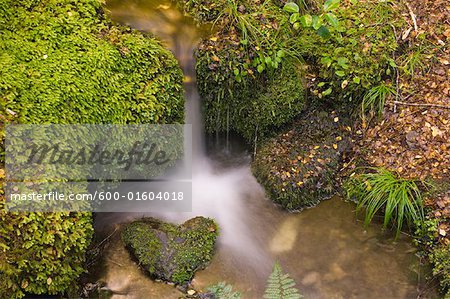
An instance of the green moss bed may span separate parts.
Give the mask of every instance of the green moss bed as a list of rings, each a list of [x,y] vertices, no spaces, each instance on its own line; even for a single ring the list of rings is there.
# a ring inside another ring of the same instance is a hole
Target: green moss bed
[[[122,237],[123,241],[137,259],[142,267],[154,278],[182,285],[190,282],[196,270],[205,268],[212,259],[218,234],[218,226],[212,219],[201,217],[196,217],[187,221],[180,225],[166,223],[154,218],[144,218],[126,225],[122,233]]]

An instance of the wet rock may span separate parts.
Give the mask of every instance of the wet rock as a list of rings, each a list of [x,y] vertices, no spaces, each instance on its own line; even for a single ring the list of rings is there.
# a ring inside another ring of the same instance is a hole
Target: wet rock
[[[312,285],[318,284],[320,279],[320,276],[318,272],[310,272],[303,278],[301,282],[302,284],[307,286]]]
[[[306,112],[286,130],[268,141],[259,148],[252,165],[253,172],[258,181],[263,185],[270,199],[291,211],[296,211],[316,205],[322,200],[331,197],[337,190],[337,179],[339,171],[342,165],[343,155],[350,150],[352,144],[350,135],[351,129],[348,125],[350,121],[337,112],[318,109],[311,109]]]
[[[166,223],[154,218],[144,218],[126,225],[122,233],[122,238],[126,246],[137,259],[142,267],[147,270],[153,278],[182,285],[190,281],[197,270],[205,268],[209,263],[213,256],[218,230],[217,224],[211,219],[202,217],[195,217],[180,225]]]

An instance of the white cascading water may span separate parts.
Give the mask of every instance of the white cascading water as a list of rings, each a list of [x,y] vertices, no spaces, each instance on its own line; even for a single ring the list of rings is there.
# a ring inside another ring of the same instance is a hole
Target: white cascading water
[[[192,144],[186,144],[192,147],[192,212],[186,213],[166,213],[155,215],[168,221],[181,223],[190,218],[197,216],[203,216],[213,218],[219,223],[220,230],[219,245],[231,249],[230,253],[240,262],[248,263],[248,266],[255,268],[255,273],[264,273],[264,277],[270,271],[271,263],[270,259],[264,252],[262,244],[257,243],[247,221],[251,216],[244,203],[245,199],[256,195],[262,197],[264,192],[252,175],[248,164],[235,168],[221,169],[213,166],[212,162],[205,156],[204,137],[204,129],[200,99],[195,82],[195,63],[193,52],[202,35],[202,30],[194,25],[191,21],[185,18],[180,12],[169,5],[159,5],[152,11],[142,11],[132,6],[120,11],[112,11],[116,19],[124,19],[134,28],[153,33],[163,40],[175,55],[183,69],[185,77],[185,100],[186,123],[192,124]],[[126,215],[128,221],[131,215]]]

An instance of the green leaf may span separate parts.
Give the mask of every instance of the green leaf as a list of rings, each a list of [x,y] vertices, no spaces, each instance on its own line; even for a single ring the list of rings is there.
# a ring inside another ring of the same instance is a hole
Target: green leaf
[[[323,26],[322,26],[317,30],[317,34],[321,37],[325,39],[327,39],[331,36],[330,32],[327,27]]]
[[[359,84],[361,80],[359,77],[355,77],[352,79],[354,83]]]
[[[278,50],[276,56],[280,58],[283,58],[285,56],[285,52],[282,50]]]
[[[320,84],[319,82],[317,86],[320,87],[324,86],[326,83],[324,82],[320,82]]]
[[[327,13],[325,16],[326,19],[330,25],[336,28],[339,26],[339,22],[337,18],[334,14],[330,13]]]
[[[233,73],[234,73],[235,76],[238,76],[240,72],[239,73],[239,69],[234,69]]]
[[[296,30],[298,30],[300,28],[301,24],[298,22],[297,22],[293,24],[293,28]]]
[[[261,63],[259,66],[258,64],[257,70],[260,74],[261,73],[264,71],[264,67]]]
[[[336,71],[335,70],[335,74],[340,77],[341,77],[345,76],[345,72],[340,70]]]
[[[312,25],[315,30],[317,30],[322,26],[323,22],[322,18],[318,17],[320,16],[315,15],[313,16],[312,17]]]
[[[297,13],[293,13],[290,17],[289,21],[290,21],[291,24],[294,24],[297,20],[298,22],[299,16],[299,14]]]
[[[290,13],[297,13],[299,12],[299,8],[297,4],[292,2],[287,2],[289,3],[286,3],[284,7],[282,8],[286,11]]]
[[[313,20],[311,15],[307,14],[304,15],[299,18],[299,20],[304,28],[306,28],[311,27]]]
[[[397,66],[394,60],[392,59],[389,60],[389,65],[394,68],[398,67]]]
[[[340,0],[326,0],[323,7],[324,11],[327,12],[335,9],[339,6]]]
[[[325,57],[322,57],[320,61],[322,64],[328,66],[326,67],[330,67],[331,63],[332,63],[332,59],[328,56],[323,56]]]
[[[349,68],[347,64],[348,60],[347,58],[343,57],[339,57],[337,60],[338,65],[342,67],[343,69],[347,69]]]
[[[326,90],[322,92],[323,97],[324,96],[328,96],[327,95],[331,94],[332,90],[331,86],[330,88],[329,88]]]

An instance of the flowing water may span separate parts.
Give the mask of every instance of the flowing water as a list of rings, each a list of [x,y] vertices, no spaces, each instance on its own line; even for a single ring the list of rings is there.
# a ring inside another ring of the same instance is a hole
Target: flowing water
[[[161,38],[180,61],[186,76],[186,100],[187,122],[193,125],[194,145],[193,194],[193,213],[155,215],[170,221],[180,222],[197,215],[212,217],[218,221],[221,229],[217,253],[209,267],[197,272],[192,285],[198,289],[204,289],[209,285],[222,281],[230,283],[247,298],[262,298],[266,280],[275,261],[279,261],[283,268],[293,277],[302,293],[307,298],[419,298],[424,288],[424,276],[410,239],[403,235],[396,241],[380,232],[380,227],[375,225],[365,230],[354,214],[354,204],[345,202],[338,198],[325,201],[316,207],[297,214],[290,214],[275,207],[265,196],[264,191],[252,175],[249,167],[250,157],[240,142],[223,143],[214,139],[210,143],[209,154],[205,154],[200,109],[200,101],[195,87],[193,51],[197,42],[212,28],[200,28],[174,8],[170,2],[164,1],[109,1],[108,6],[113,19],[143,31],[151,32]],[[112,292],[112,298],[177,298],[181,295],[173,286],[152,281],[136,264],[125,249],[118,234],[113,234],[100,265],[96,267],[94,278],[103,281]],[[96,214],[95,224],[97,231],[107,234],[118,224],[143,216],[142,214],[120,213]]]

